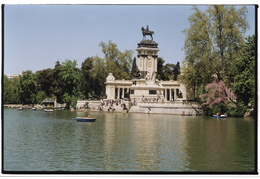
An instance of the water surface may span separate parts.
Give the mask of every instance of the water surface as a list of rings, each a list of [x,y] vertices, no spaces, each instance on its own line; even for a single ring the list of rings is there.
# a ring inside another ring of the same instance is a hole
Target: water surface
[[[81,122],[77,122],[71,118],[78,116],[86,116],[88,113],[65,111],[55,111],[52,113],[47,113],[42,110],[34,111],[27,110],[17,111],[14,109],[4,108],[3,139],[3,169],[6,171],[80,171],[84,172],[89,171],[139,171],[152,172],[156,171],[173,172],[255,172],[255,143],[254,139],[255,135],[254,127],[255,121],[251,119],[239,118],[214,119],[209,117],[195,116],[160,115],[150,114],[142,114],[132,113],[128,114],[120,113],[91,113],[92,116],[97,118],[96,122],[91,123]]]

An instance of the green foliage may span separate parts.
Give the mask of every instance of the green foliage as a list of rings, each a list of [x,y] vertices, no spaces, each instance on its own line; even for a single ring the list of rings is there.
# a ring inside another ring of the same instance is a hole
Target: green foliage
[[[106,78],[108,74],[107,70],[106,69],[106,62],[105,60],[101,58],[96,56],[95,58],[94,56],[93,66],[91,74],[92,80],[93,78],[93,82],[91,85],[91,98],[95,98],[95,96],[99,98],[101,98],[105,96],[105,84]]]
[[[240,50],[241,57],[236,60],[235,63],[234,74],[235,74],[233,86],[234,90],[235,93],[238,97],[244,104],[246,107],[250,102],[254,107],[255,103],[255,94],[256,88],[255,81],[255,73],[256,67],[255,62],[256,64],[255,53],[255,36],[251,36],[247,38],[246,37],[246,42],[242,45],[241,52]]]
[[[228,105],[224,103],[218,103],[220,104],[215,104],[210,108],[208,107],[204,108],[205,114],[209,116],[211,116],[217,114],[219,112],[220,114],[224,114],[225,112],[228,116],[237,117],[243,117],[247,109],[243,104],[239,104],[235,106],[231,104]]]
[[[128,50],[126,50],[123,52],[122,52],[118,49],[116,44],[111,41],[109,41],[108,44],[102,42],[98,45],[102,47],[102,52],[103,52],[105,56],[104,58],[106,69],[106,73],[113,73],[116,79],[124,79],[129,80],[132,78],[131,74],[132,56],[133,52]]]
[[[243,41],[243,35],[248,26],[246,19],[247,10],[245,6],[237,10],[234,6],[212,5],[204,12],[195,7],[193,9],[195,12],[189,17],[190,27],[184,30],[186,37],[184,48],[185,54],[184,67],[182,71],[182,74],[179,79],[183,83],[192,91],[190,95],[193,99],[199,95],[197,91],[200,86],[211,82],[215,74],[219,80],[223,80],[230,87],[234,78],[233,67],[234,69],[234,60],[239,57],[239,46]]]
[[[4,75],[3,90],[3,100],[4,104],[16,104],[20,103],[18,89],[18,85],[19,77],[15,77],[12,79],[8,79],[6,75]]]
[[[180,75],[180,64],[181,63],[177,62],[174,69],[173,70],[173,80],[177,80],[179,75]]]
[[[160,57],[158,57],[157,60],[157,79],[159,80],[163,80],[164,76],[163,67],[163,65],[165,61]]]
[[[92,85],[94,80],[91,75],[92,71],[94,58],[93,57],[89,57],[82,63],[81,68],[81,81],[82,85],[80,86],[81,88],[81,90],[80,90],[82,94],[81,99],[88,99],[88,95],[92,90]]]
[[[227,113],[228,116],[239,117],[243,117],[245,113],[247,108],[244,106],[240,106],[242,107],[232,107],[228,108]]]
[[[180,63],[178,62],[175,64],[177,65],[168,63],[164,65],[163,64],[165,61],[160,57],[158,57],[157,62],[157,79],[160,80],[177,80],[177,79],[180,74]]]
[[[54,88],[53,89],[54,84],[54,80],[53,76],[54,70],[49,68],[48,69],[44,69],[36,72],[36,80],[38,91],[43,91],[48,97],[52,97],[53,92]]]
[[[221,114],[223,114],[227,112],[227,108],[225,104],[223,103],[218,103],[220,104],[216,104],[211,107],[212,108],[207,108],[207,113],[206,111],[207,115],[211,116],[217,114],[219,112]]]
[[[29,70],[22,72],[22,74],[19,79],[18,86],[18,88],[19,98],[23,105],[24,104],[34,104],[36,100],[36,92],[37,94],[36,87],[36,82],[35,84],[36,79],[36,75]]]
[[[67,101],[65,100],[67,99],[65,94],[66,94],[70,96],[76,96],[76,98],[79,94],[80,84],[80,73],[78,67],[77,69],[77,64],[76,60],[74,60],[72,61],[67,59],[65,62],[62,62],[62,65],[59,65],[55,67],[55,75],[54,79],[55,81],[55,85],[54,89],[55,89],[54,93],[57,98],[57,102],[59,103],[63,103]],[[69,107],[69,105],[66,106]],[[66,100],[69,101],[71,100]]]
[[[41,104],[44,100],[45,98],[46,100],[47,96],[45,92],[43,91],[38,91],[35,98],[35,103],[33,104]]]
[[[72,107],[75,107],[77,103],[77,97],[73,95],[68,95],[70,94],[66,93],[63,95],[63,99],[66,104],[66,108],[70,109],[68,108]]]

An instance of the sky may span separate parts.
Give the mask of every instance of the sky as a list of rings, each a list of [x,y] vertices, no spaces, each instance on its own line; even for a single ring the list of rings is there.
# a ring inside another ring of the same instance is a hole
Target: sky
[[[54,68],[56,60],[62,62],[68,59],[77,61],[79,68],[86,58],[95,56],[104,57],[102,49],[99,45],[101,41],[108,43],[110,40],[115,43],[120,51],[131,50],[134,52],[133,57],[137,56],[136,48],[138,43],[143,39],[141,28],[149,24],[149,29],[154,31],[153,40],[157,42],[160,50],[158,56],[165,60],[164,64],[169,63],[177,64],[178,60],[181,64],[184,59],[184,52],[183,50],[185,38],[183,31],[190,26],[188,19],[190,15],[194,12],[191,5],[5,5],[4,10],[4,74],[19,74],[23,71],[29,70],[36,71],[48,68]],[[245,35],[253,35],[255,32],[255,9],[253,5],[248,5],[248,13],[247,18],[250,28]],[[205,10],[207,6],[200,5],[200,9]]]

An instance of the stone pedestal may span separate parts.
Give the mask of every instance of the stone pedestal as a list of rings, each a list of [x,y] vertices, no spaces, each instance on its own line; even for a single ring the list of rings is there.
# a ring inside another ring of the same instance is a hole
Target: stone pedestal
[[[159,48],[157,46],[159,45],[153,41],[149,40],[142,40],[139,44],[138,42],[138,47],[136,50],[138,53],[137,58],[138,56],[138,69],[140,70],[141,74],[141,78],[146,78],[146,77],[148,73],[152,74],[153,73],[157,73],[157,60]]]
[[[150,83],[145,79],[133,79],[132,81],[132,85],[130,88],[130,97],[132,101],[141,102],[160,102],[164,101],[164,97],[163,92],[164,90],[159,83],[158,80]]]
[[[132,82],[133,83],[130,89],[130,98],[138,102],[149,101],[162,101],[164,97],[163,94],[163,89],[158,80],[156,80],[157,68],[157,60],[159,48],[157,43],[151,40],[142,40],[139,44],[138,42],[138,47],[136,50],[138,53],[137,58],[138,56],[138,60],[137,65],[141,75],[140,79],[133,79]]]

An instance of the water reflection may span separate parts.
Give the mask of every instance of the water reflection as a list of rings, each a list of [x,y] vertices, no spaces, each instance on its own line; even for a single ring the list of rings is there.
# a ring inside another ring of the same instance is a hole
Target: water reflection
[[[191,157],[189,157],[189,168],[194,171],[212,171],[219,172],[217,171],[230,172],[246,171],[250,170],[252,172],[254,168],[253,161],[254,146],[253,142],[254,136],[254,131],[248,131],[249,129],[253,130],[253,121],[248,121],[241,119],[236,118],[236,119],[229,118],[222,120],[210,119],[206,120],[206,121],[202,119],[196,122],[191,122],[187,123],[187,142],[188,142],[187,155]],[[250,160],[246,157],[240,157],[244,149],[249,156],[250,154]],[[245,168],[244,164],[248,164],[248,168]]]
[[[4,169],[16,171],[198,171],[212,171],[216,172],[223,171],[254,171],[254,121],[241,118],[228,118],[224,120],[220,120],[197,116],[187,117],[168,115],[134,114],[112,113],[93,113],[92,116],[97,118],[96,122],[92,123],[77,122],[70,118],[78,116],[86,116],[88,113],[82,113],[66,111],[57,111],[51,114],[40,111],[33,112],[27,111],[18,112],[11,109],[5,109],[4,114]]]

